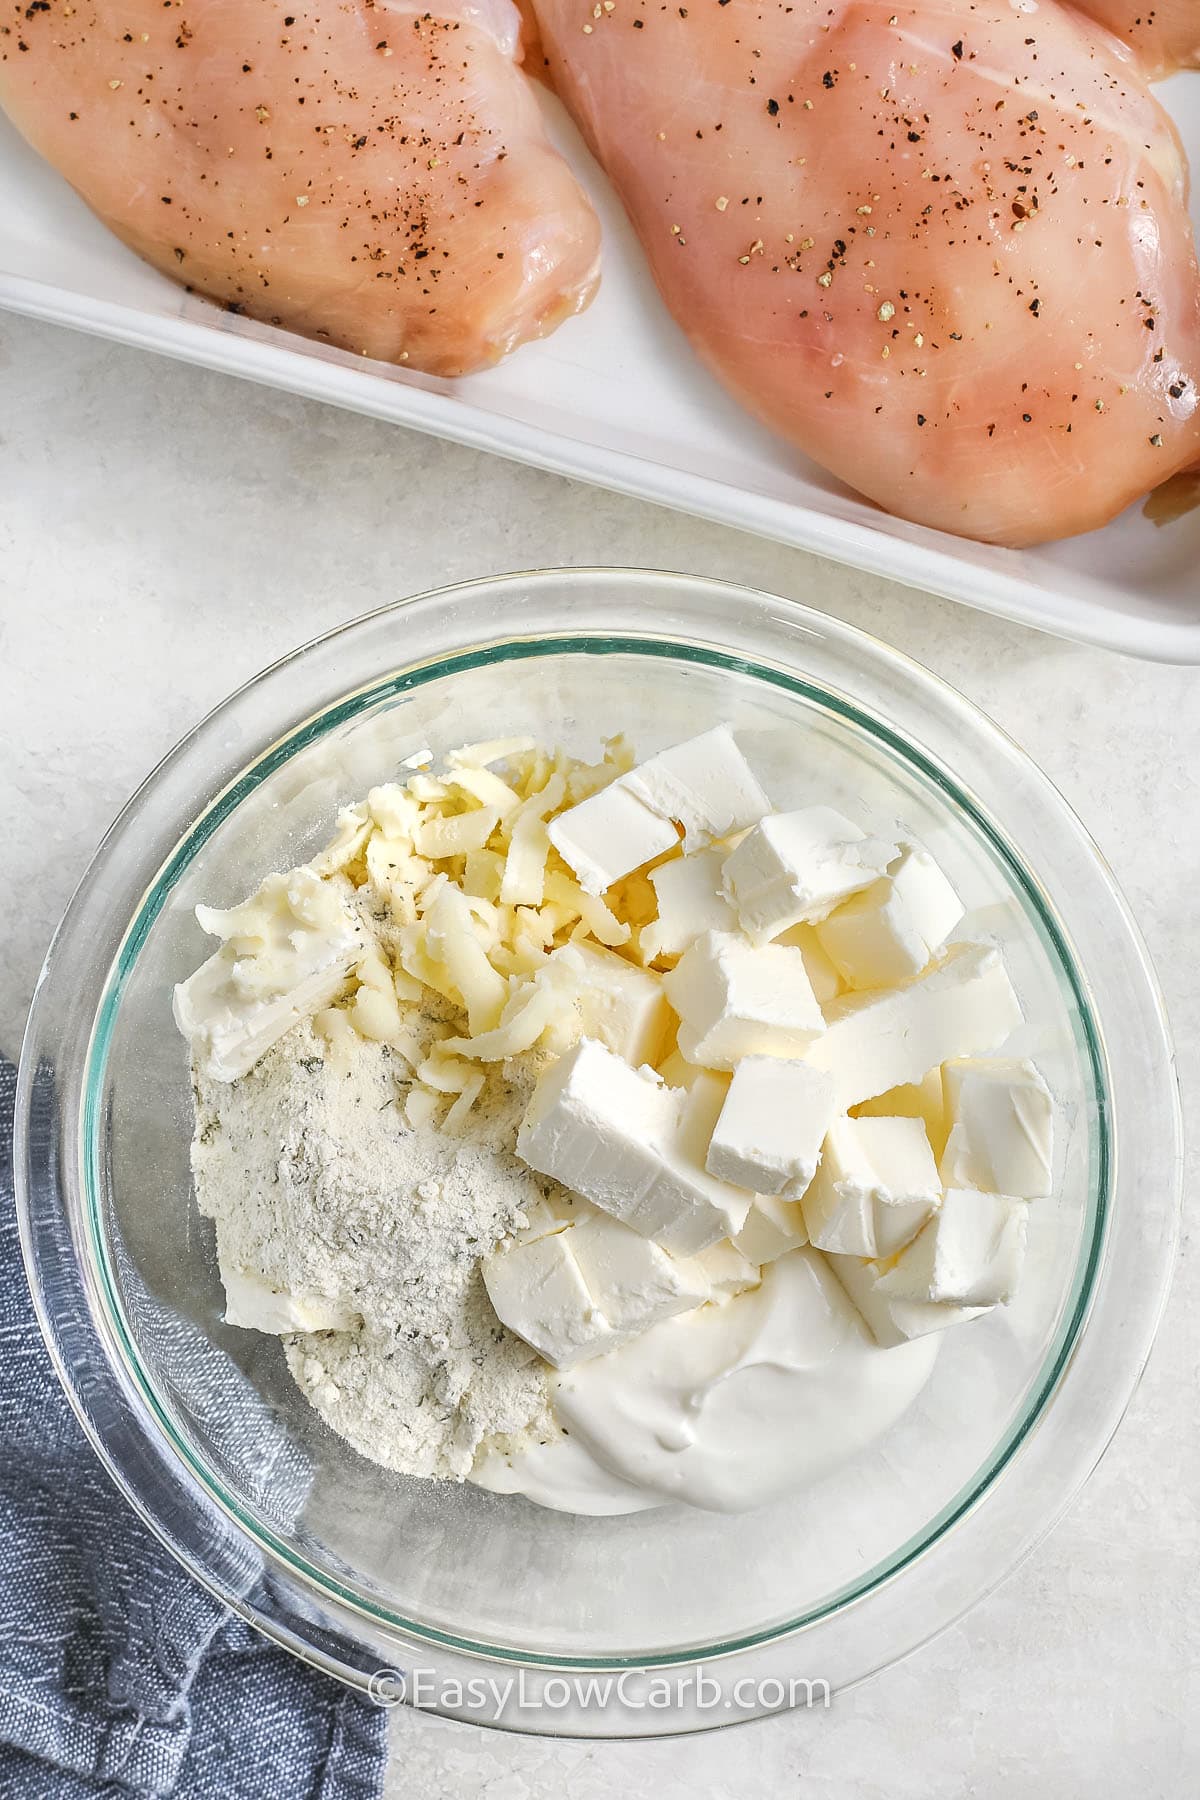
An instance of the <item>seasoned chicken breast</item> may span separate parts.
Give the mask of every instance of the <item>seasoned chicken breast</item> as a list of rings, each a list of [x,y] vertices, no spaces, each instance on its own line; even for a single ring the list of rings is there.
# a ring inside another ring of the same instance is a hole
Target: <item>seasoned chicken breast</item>
[[[1004,0],[740,0],[665,6],[658,0],[533,0],[553,78],[626,203],[664,297],[701,356],[738,398],[797,447],[889,511],[931,527],[1012,546],[1086,532],[1200,456],[1200,280],[1186,207],[1186,174],[1177,135],[1132,58],[1106,33],[1057,3],[1022,12]]]
[[[519,65],[519,17],[510,0],[435,0],[433,8],[386,0],[0,0],[0,103],[35,148],[57,166],[107,224],[142,256],[192,287],[253,316],[361,353],[448,376],[486,365],[586,305],[596,283],[599,234],[592,208],[545,135],[533,89]]]
[[[1133,48],[1146,72],[1161,75],[1175,68],[1200,66],[1200,0],[1067,0],[1080,10],[1115,33]]]

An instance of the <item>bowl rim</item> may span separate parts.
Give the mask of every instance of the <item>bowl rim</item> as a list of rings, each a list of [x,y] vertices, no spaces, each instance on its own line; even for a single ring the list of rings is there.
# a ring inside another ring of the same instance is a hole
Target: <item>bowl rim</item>
[[[111,1323],[124,1328],[99,1211],[98,1115],[104,1060],[125,974],[174,881],[207,837],[275,767],[348,716],[396,692],[483,662],[559,654],[636,654],[699,662],[755,677],[848,718],[934,786],[975,826],[1001,861],[1073,993],[1098,1101],[1088,1225],[1081,1233],[1072,1288],[1025,1408],[978,1473],[915,1536],[861,1578],[797,1619],[708,1647],[614,1657],[550,1655],[463,1638],[380,1609],[335,1582],[245,1515],[176,1431],[126,1332],[124,1370],[111,1367],[111,1343],[98,1338],[108,1375],[118,1381],[132,1369],[142,1391],[132,1397],[144,1428],[148,1415],[205,1496],[254,1541],[271,1566],[280,1561],[333,1605],[455,1655],[550,1669],[666,1668],[738,1656],[798,1635],[864,1601],[921,1559],[994,1491],[1059,1396],[1086,1327],[1107,1242],[1114,1169],[1108,1136],[1112,1105],[1107,1049],[1089,985],[1052,900],[985,805],[930,752],[858,701],[784,662],[676,632],[588,627],[548,634],[509,633],[399,665],[297,720],[217,787],[149,881],[109,964],[84,1055],[82,1097],[72,1149],[80,1157],[90,1249]],[[428,613],[533,585],[580,591],[594,581],[685,590],[684,617],[697,597],[763,612],[857,660],[865,657],[899,672],[1019,763],[1086,850],[1114,917],[1125,930],[1124,950],[1140,980],[1145,1028],[1167,1045],[1162,1008],[1145,952],[1100,855],[1049,782],[992,723],[939,678],[867,634],[817,612],[729,583],[643,571],[576,569],[510,575],[451,586],[384,606],[307,643],[244,684],[181,740],[131,799],[100,846],[50,950],[27,1031],[18,1098],[21,1133],[18,1162],[23,1247],[42,1324],[67,1393],[119,1485],[138,1504],[127,1461],[101,1441],[43,1290],[44,1243],[39,1244],[27,1122],[34,1073],[45,1057],[40,1028],[53,983],[62,979],[59,942],[149,794],[171,768],[195,755],[245,697],[325,651],[401,614]],[[1135,1359],[1127,1359],[1127,1400],[1147,1355],[1173,1263],[1174,1229],[1168,1224],[1142,1304]],[[1177,1227],[1180,1156],[1177,1094],[1170,1092],[1162,1110],[1175,1149],[1172,1213]],[[212,1574],[168,1534],[169,1547],[212,1587]],[[1064,1506],[1100,1454],[1103,1442],[1057,1500]],[[1056,1508],[1043,1515],[1026,1548],[1051,1525]],[[251,1611],[248,1615],[267,1629],[282,1623]],[[150,1507],[147,1520],[163,1534]],[[232,1598],[218,1578],[216,1592]]]

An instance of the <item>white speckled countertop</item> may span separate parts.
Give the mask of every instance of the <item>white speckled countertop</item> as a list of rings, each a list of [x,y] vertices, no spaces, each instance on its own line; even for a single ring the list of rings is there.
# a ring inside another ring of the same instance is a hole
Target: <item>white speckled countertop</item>
[[[182,731],[241,680],[303,639],[392,597],[459,578],[540,565],[615,562],[728,576],[804,600],[879,633],[963,689],[1035,757],[1083,817],[1122,883],[1160,970],[1175,1030],[1186,1107],[1194,1122],[1200,1102],[1200,975],[1196,915],[1200,854],[1200,671],[1146,665],[1058,642],[794,552],[332,410],[28,323],[0,318],[0,779],[4,828],[0,875],[0,1050],[15,1053],[40,960],[59,914],[111,815]],[[1197,1568],[1200,1564],[1200,1288],[1185,1217],[1183,1252],[1170,1305],[1147,1375],[1101,1468],[1056,1532],[999,1591],[929,1647],[821,1712],[786,1716],[697,1739],[637,1745],[564,1744],[492,1734],[399,1711],[388,1800],[579,1800],[806,1795],[811,1800],[1175,1799],[1194,1789],[1200,1754]]]

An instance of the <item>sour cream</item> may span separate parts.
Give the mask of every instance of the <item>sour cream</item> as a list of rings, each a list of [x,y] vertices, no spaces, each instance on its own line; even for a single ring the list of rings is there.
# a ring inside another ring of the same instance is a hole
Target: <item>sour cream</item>
[[[559,1380],[553,1407],[566,1435],[503,1458],[493,1454],[471,1477],[494,1491],[519,1492],[548,1508],[607,1515],[676,1502],[725,1513],[758,1507],[826,1475],[876,1441],[906,1411],[930,1377],[940,1342],[936,1335],[880,1349],[819,1253],[804,1247],[765,1267],[761,1285],[721,1305],[709,1305],[665,1321],[616,1351],[581,1365]]]

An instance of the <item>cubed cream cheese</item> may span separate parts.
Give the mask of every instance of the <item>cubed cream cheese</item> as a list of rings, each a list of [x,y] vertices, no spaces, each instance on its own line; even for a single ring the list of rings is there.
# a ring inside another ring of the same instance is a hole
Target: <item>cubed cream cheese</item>
[[[711,1296],[711,1282],[697,1259],[674,1257],[607,1214],[588,1211],[584,1219],[535,1238],[525,1237],[488,1255],[483,1262],[484,1282],[498,1318],[557,1368],[564,1369],[615,1349],[662,1320],[704,1304]]]
[[[704,1273],[710,1288],[710,1298],[718,1303],[758,1285],[761,1279],[761,1269],[744,1254],[729,1240],[723,1240],[700,1252],[689,1260]]]
[[[807,924],[799,924],[788,929],[774,941],[780,945],[800,949],[814,994],[822,1008],[845,991],[845,984],[836,968],[822,947],[815,927]]]
[[[226,1298],[225,1323],[277,1336],[295,1332],[340,1331],[351,1329],[359,1319],[357,1313],[339,1302],[320,1295],[301,1295],[274,1288],[255,1274],[221,1264],[220,1272]]]
[[[517,1228],[512,1235],[512,1243],[523,1244],[559,1232],[566,1226],[574,1223],[576,1217],[591,1216],[594,1209],[579,1196],[561,1196],[553,1188],[546,1194],[524,1208],[526,1224]]]
[[[568,1241],[574,1228],[569,1228],[497,1251],[483,1258],[482,1273],[489,1298],[499,1319],[555,1367],[564,1369],[611,1347],[615,1334],[607,1318],[596,1305]]]
[[[754,943],[765,944],[798,923],[820,921],[850,895],[880,878],[896,855],[896,844],[871,837],[830,807],[819,805],[764,817],[725,859],[725,890],[737,912],[743,930]]]
[[[752,1201],[742,1228],[733,1238],[734,1245],[751,1262],[761,1266],[771,1263],[791,1250],[802,1247],[809,1242],[801,1202],[777,1196],[757,1195]]]
[[[679,824],[684,829],[684,848],[687,853],[755,824],[769,811],[769,802],[738,745],[729,726],[724,724],[661,752],[631,770],[621,781],[628,791],[661,816]]]
[[[768,802],[728,727],[723,725],[657,754],[550,822],[549,839],[587,893],[597,894],[676,845],[682,825],[686,850],[691,851],[754,823],[767,811]]]
[[[731,1079],[729,1074],[706,1070],[686,1060],[676,1046],[658,1065],[658,1072],[669,1087],[690,1090],[700,1085],[707,1092],[712,1092],[711,1083],[720,1083],[722,1099]],[[714,1120],[720,1109],[720,1100],[714,1112]]]
[[[634,1067],[656,1063],[671,1032],[672,1013],[659,977],[650,971],[639,968],[610,950],[586,944],[575,944],[553,953],[549,961],[572,959],[577,973],[574,1000],[579,1026],[577,1035],[593,1038]]]
[[[851,1256],[826,1254],[827,1264],[881,1347],[888,1348],[967,1322],[990,1310],[987,1306],[961,1306],[950,1303],[913,1302],[892,1298],[879,1290],[880,1276],[888,1265]]]
[[[923,1123],[917,1119],[897,1118],[842,1118],[832,1124],[822,1150],[820,1166],[802,1201],[810,1242],[827,1252],[870,1258],[890,1257],[912,1239],[936,1209],[942,1192],[937,1170]]]
[[[961,900],[936,862],[923,849],[905,846],[884,877],[844,902],[815,927],[820,943],[848,986],[860,990],[888,987],[919,974],[940,950],[965,912]]]
[[[601,895],[615,882],[670,849],[679,841],[675,825],[654,812],[627,789],[620,778],[549,822],[547,829],[550,841],[587,894]]]
[[[941,1066],[933,1067],[919,1082],[900,1085],[855,1106],[853,1112],[856,1117],[904,1117],[920,1119],[924,1123],[935,1158],[939,1159],[945,1144],[947,1132]]]
[[[832,1085],[828,1076],[795,1059],[747,1056],[737,1063],[709,1144],[705,1167],[718,1178],[763,1195],[801,1196],[812,1181],[821,1155],[821,1145],[833,1121]]]
[[[584,1039],[549,1068],[540,1079],[518,1134],[517,1152],[529,1166],[556,1179],[641,1233],[675,1252],[693,1253],[739,1230],[751,1197],[709,1176],[695,1150],[694,1104],[701,1103],[711,1113],[711,1100],[669,1088],[649,1069],[634,1070],[595,1041]]]
[[[647,959],[682,954],[697,937],[706,931],[736,929],[736,917],[722,890],[724,852],[714,847],[668,861],[650,871],[649,878],[657,897],[658,918],[643,929],[641,943]]]
[[[690,946],[676,967],[664,976],[663,983],[668,998],[681,1020],[677,1045],[686,1059],[711,1069],[730,1069],[746,1055],[796,1056],[807,1049],[825,1028],[825,1019],[813,993],[800,950],[770,944],[758,949],[731,933],[707,932]]]
[[[710,1279],[697,1258],[675,1257],[608,1214],[598,1212],[569,1229],[568,1241],[593,1300],[610,1324],[615,1337],[623,1341],[646,1330],[659,1321],[703,1304],[710,1296]]]
[[[986,1306],[1007,1301],[1013,1292],[1024,1257],[1028,1204],[1016,1197],[967,1189],[947,1189],[936,1213],[880,1278],[879,1289],[891,1299],[924,1303],[943,1302],[971,1306]]]
[[[681,1084],[685,1094],[680,1113],[680,1139],[687,1144],[689,1153],[700,1165],[704,1164],[709,1143],[728,1090],[729,1078],[723,1074],[697,1067],[690,1079]]]
[[[893,1298],[889,1304],[891,1321],[903,1341],[909,1341],[968,1322],[992,1310],[991,1306],[970,1306],[944,1302],[940,1303],[908,1301]]]
[[[1051,1191],[1053,1143],[1053,1104],[1050,1092],[1036,1067],[1029,1061],[964,1059],[947,1062],[942,1070],[949,1130],[939,1168],[946,1186],[977,1188],[1031,1199],[1047,1197]]]
[[[254,895],[226,912],[199,905],[195,914],[204,931],[223,940],[221,948],[174,990],[174,1016],[203,1074],[226,1083],[239,1079],[295,1024],[328,1006],[340,994],[366,946],[364,928],[351,903],[352,889],[341,875],[323,879],[307,867],[268,876]]]
[[[827,1252],[825,1261],[881,1347],[895,1347],[905,1341],[903,1333],[892,1318],[888,1297],[879,1294],[877,1286],[881,1269],[879,1262],[852,1255],[845,1255]]]
[[[844,1111],[895,1086],[920,1080],[930,1069],[953,1058],[984,1055],[1000,1047],[1022,1020],[1021,1008],[997,949],[986,945],[956,943],[922,975],[893,989],[843,995],[825,1009],[826,1028],[805,1053],[805,1060],[831,1074],[837,1110]]]

